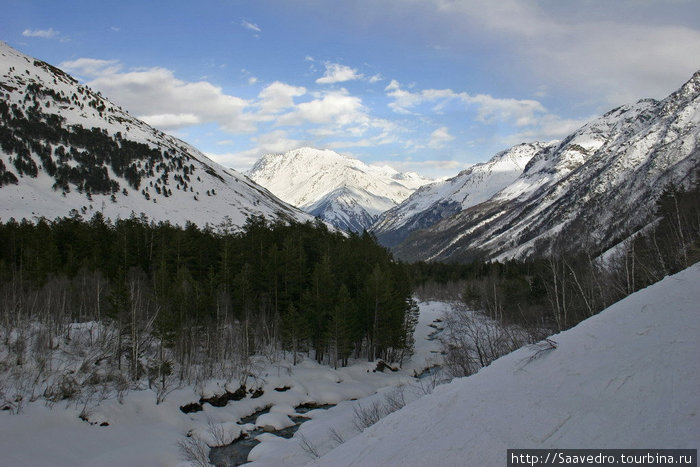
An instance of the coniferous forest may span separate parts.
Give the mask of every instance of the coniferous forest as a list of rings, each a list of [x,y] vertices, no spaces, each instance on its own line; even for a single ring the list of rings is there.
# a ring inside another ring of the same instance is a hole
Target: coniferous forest
[[[380,358],[399,362],[410,353],[418,309],[413,305],[406,267],[393,261],[389,253],[370,236],[331,232],[322,223],[292,224],[270,224],[262,218],[250,218],[242,231],[234,232],[228,224],[202,229],[190,223],[184,228],[136,217],[112,222],[97,214],[87,222],[78,216],[33,222],[11,220],[0,226],[0,304],[3,336],[11,352],[4,365],[21,367],[28,358],[39,373],[58,364],[51,361],[59,340],[70,341],[76,323],[92,323],[100,332],[89,331],[98,352],[89,361],[93,368],[86,377],[122,385],[147,378],[150,386],[158,386],[163,394],[174,384],[201,381],[212,377],[245,379],[250,372],[249,357],[255,354],[277,358],[283,352],[295,361],[302,355],[336,367],[348,364],[348,358]],[[69,384],[83,384],[72,375]]]
[[[412,352],[418,310],[411,295],[454,288],[468,309],[481,311],[496,325],[485,328],[468,314],[445,316],[444,361],[454,376],[468,375],[505,353],[571,327],[631,293],[695,263],[700,257],[699,191],[669,188],[657,203],[657,223],[621,245],[616,252],[582,251],[576,256],[555,254],[523,261],[475,261],[470,264],[421,263],[407,264],[396,262],[371,234],[348,234],[328,230],[324,223],[271,223],[260,217],[251,217],[241,231],[227,223],[202,229],[191,223],[183,227],[135,216],[113,222],[97,214],[87,222],[76,212],[71,218],[0,223],[0,330],[5,350],[0,367],[8,383],[14,391],[53,402],[65,399],[94,400],[147,383],[161,402],[173,388],[214,378],[244,382],[255,375],[253,355],[267,357],[271,362],[283,356],[296,364],[303,356],[334,367],[346,366],[351,358],[380,359],[399,363]],[[3,400],[17,411],[27,399]]]

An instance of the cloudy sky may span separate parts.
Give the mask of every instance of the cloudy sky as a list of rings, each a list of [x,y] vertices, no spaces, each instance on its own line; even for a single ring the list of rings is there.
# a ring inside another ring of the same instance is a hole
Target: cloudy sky
[[[58,65],[136,116],[197,146],[220,163],[245,171],[262,154],[282,152],[304,145],[333,149],[371,163],[381,163],[435,177],[453,175],[465,166],[488,159],[496,152],[520,142],[561,138],[588,120],[616,106],[647,97],[662,98],[683,84],[700,66],[700,3],[696,0],[482,0],[200,0],[196,2],[127,0],[75,1],[4,0],[0,22],[1,39],[25,53]]]

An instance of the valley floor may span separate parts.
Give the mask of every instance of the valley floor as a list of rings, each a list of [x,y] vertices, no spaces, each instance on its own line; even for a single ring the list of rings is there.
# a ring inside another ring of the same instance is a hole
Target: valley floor
[[[501,358],[474,375],[432,389],[412,375],[439,361],[438,342],[433,338],[441,323],[434,321],[453,306],[448,303],[422,303],[414,357],[399,371],[374,371],[377,364],[361,361],[336,370],[306,360],[294,367],[287,361],[260,363],[258,374],[265,394],[255,399],[250,396],[219,409],[205,403],[203,411],[184,415],[179,406],[224,390],[225,382],[212,382],[205,388],[186,387],[171,393],[163,404],[156,405],[153,391],[130,391],[123,405],[112,399],[89,412],[89,422],[79,420],[80,407],[57,405],[50,409],[40,402],[28,404],[20,414],[0,413],[0,464],[16,466],[52,465],[57,466],[187,466],[177,444],[189,439],[228,442],[255,426],[236,423],[257,410],[271,405],[270,412],[256,417],[254,425],[278,429],[290,425],[296,407],[303,403],[337,404],[330,408],[309,411],[307,420],[290,440],[262,432],[248,459],[258,466],[316,465],[339,466],[505,465],[508,448],[696,448],[700,447],[700,307],[700,263],[632,295],[569,330]],[[398,399],[408,404],[361,432],[357,427],[357,412]]]
[[[429,336],[436,332],[433,322],[452,306],[448,302],[420,303],[420,321],[416,329],[416,350],[414,356],[398,371],[374,371],[377,364],[358,360],[348,367],[335,370],[307,359],[296,366],[284,360],[272,363],[259,358],[256,372],[261,377],[248,385],[263,388],[265,394],[256,398],[248,397],[219,408],[205,403],[203,411],[185,414],[179,408],[185,404],[238,388],[238,382],[211,381],[204,388],[187,387],[171,392],[163,403],[157,406],[155,394],[151,390],[130,391],[122,404],[110,399],[88,411],[88,422],[78,418],[83,407],[59,402],[51,409],[41,401],[27,404],[17,416],[8,411],[0,412],[0,464],[16,466],[159,466],[192,465],[184,460],[178,444],[189,439],[198,439],[215,444],[215,437],[227,444],[240,435],[242,429],[249,431],[256,427],[252,424],[236,424],[240,419],[266,407],[271,407],[270,413],[258,416],[254,423],[260,427],[267,426],[279,429],[292,424],[289,417],[300,404],[338,404],[327,410],[313,410],[305,415],[311,419],[303,424],[293,439],[285,439],[266,432],[258,437],[261,442],[249,455],[261,465],[303,465],[313,460],[315,456],[324,454],[345,440],[360,433],[353,422],[356,407],[369,407],[376,401],[383,402],[387,393],[397,394],[407,402],[417,398],[429,390],[416,381],[413,375],[438,362],[438,342]],[[308,441],[303,447],[300,439]]]

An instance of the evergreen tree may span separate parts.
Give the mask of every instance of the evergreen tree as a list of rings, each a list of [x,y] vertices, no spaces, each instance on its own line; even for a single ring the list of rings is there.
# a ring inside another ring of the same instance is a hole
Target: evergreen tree
[[[336,303],[330,316],[328,328],[328,341],[330,342],[333,365],[336,369],[340,363],[341,366],[347,366],[349,357],[351,354],[353,346],[352,325],[352,318],[355,314],[355,309],[352,303],[347,287],[343,283],[339,290],[335,302]]]

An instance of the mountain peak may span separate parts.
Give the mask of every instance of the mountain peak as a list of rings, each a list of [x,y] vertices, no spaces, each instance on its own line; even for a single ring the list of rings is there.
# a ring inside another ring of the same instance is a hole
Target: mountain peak
[[[697,98],[700,94],[700,69],[693,74],[693,75],[681,88],[670,96],[668,97],[671,99],[693,99]]]
[[[537,142],[520,144],[494,155],[489,161],[477,164],[462,171],[454,177],[421,187],[406,200],[396,207],[382,214],[372,228],[381,244],[392,247],[403,241],[415,230],[428,228],[437,223],[477,204],[485,202],[520,176],[529,161],[536,155],[545,149],[550,147],[555,143],[542,143]]]
[[[416,174],[400,173],[391,167],[371,165],[351,157],[331,150],[302,147],[283,154],[270,154],[262,157],[248,173],[249,177],[267,188],[282,199],[300,208],[326,219],[338,228],[357,231],[367,229],[380,213],[394,206],[405,199],[417,188],[431,181]]]

